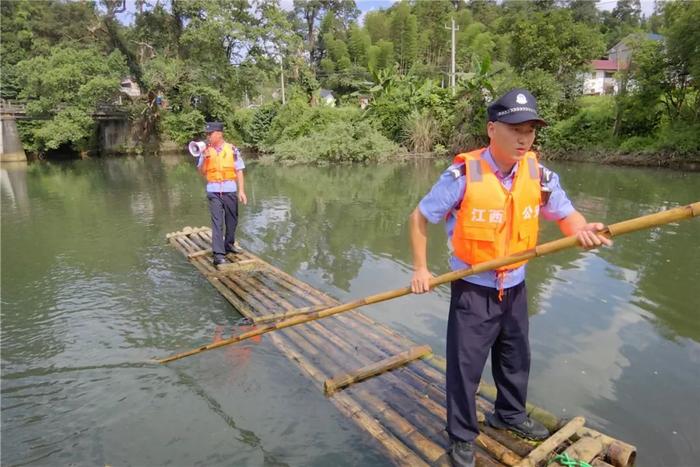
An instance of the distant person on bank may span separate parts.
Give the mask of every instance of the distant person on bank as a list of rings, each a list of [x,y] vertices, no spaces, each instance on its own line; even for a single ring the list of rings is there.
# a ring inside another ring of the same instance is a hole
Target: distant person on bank
[[[247,205],[247,197],[245,193],[244,174],[245,165],[238,148],[224,140],[223,134],[224,126],[222,122],[207,122],[205,129],[207,136],[207,146],[199,158],[198,165],[198,170],[207,180],[206,188],[208,203],[212,224],[212,239],[213,261],[214,266],[226,263],[226,254],[230,253],[239,254],[243,251],[235,245],[235,236],[238,220],[238,201]]]
[[[536,154],[530,151],[538,128],[547,124],[539,117],[536,100],[528,90],[515,88],[488,106],[487,132],[490,142],[487,147],[458,155],[410,216],[410,230],[414,267],[411,288],[414,293],[428,292],[431,275],[427,266],[427,222],[436,223],[444,220],[451,255],[450,266],[455,270],[532,248],[537,244],[539,216],[557,222],[563,235],[576,235],[581,245],[588,248],[611,244],[610,240],[596,232],[604,227],[599,223],[589,223],[573,206],[560,186],[558,176],[539,164]],[[447,367],[446,371],[447,429],[450,439],[450,459],[455,466],[474,466],[474,440],[479,435],[475,399],[477,389],[488,355],[491,351],[493,377],[498,391],[494,413],[487,414],[486,423],[498,429],[508,429],[523,437],[538,440],[550,435],[544,426],[526,414],[526,402],[530,363],[527,299],[525,284],[525,261],[500,269],[466,277],[452,282],[446,345]]]

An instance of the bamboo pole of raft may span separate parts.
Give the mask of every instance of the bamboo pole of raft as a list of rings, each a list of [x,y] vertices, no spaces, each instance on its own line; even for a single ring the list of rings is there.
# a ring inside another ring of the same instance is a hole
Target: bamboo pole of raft
[[[310,306],[292,309],[284,312],[274,313],[255,317],[251,318],[254,324],[259,324],[277,321],[290,318],[294,316],[301,315],[309,314],[311,312],[318,311],[326,309],[330,306],[326,305],[316,305],[314,306]]]
[[[595,459],[589,463],[593,467],[615,467],[610,464],[598,458],[599,459]]]
[[[589,463],[597,456],[600,454],[604,447],[602,443],[599,439],[588,437],[583,437],[568,447],[563,453],[567,455],[572,459]],[[551,465],[562,467],[563,463],[555,462]]]
[[[577,436],[581,438],[588,437],[598,439],[602,442],[608,459],[615,467],[626,467],[634,465],[636,458],[636,447],[624,442],[611,437],[587,427],[583,427],[576,431]]]
[[[369,378],[404,365],[409,362],[433,352],[429,345],[425,345],[415,347],[373,364],[360,368],[353,372],[335,376],[335,377],[328,379],[324,382],[324,391],[328,396],[339,390],[356,382],[359,382]]]
[[[570,437],[580,428],[585,424],[585,419],[579,416],[574,418],[558,431],[545,440],[537,447],[530,452],[526,458],[516,465],[516,467],[535,467],[537,463],[546,458],[557,446]]]
[[[166,363],[220,347],[233,344],[266,333],[330,316],[363,306],[388,300],[412,293],[410,286],[390,291],[380,293],[323,310],[301,315],[259,327],[236,336],[214,343],[206,345],[162,359],[155,360],[159,363]],[[508,265],[568,249],[578,245],[578,240],[576,236],[570,236],[542,244],[525,251],[477,264],[473,267],[450,272],[430,279],[430,288],[468,276],[499,268]],[[612,224],[601,230],[600,233],[610,238],[637,231],[693,217],[700,215],[700,201],[692,204]]]
[[[197,257],[200,256],[204,256],[213,252],[211,248],[206,248],[192,253],[189,253],[187,256],[188,259],[192,259]]]

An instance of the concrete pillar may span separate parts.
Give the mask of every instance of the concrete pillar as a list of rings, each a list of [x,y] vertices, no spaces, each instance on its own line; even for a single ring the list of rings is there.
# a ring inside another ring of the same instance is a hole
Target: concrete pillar
[[[106,118],[98,120],[99,148],[100,153],[108,155],[111,154],[127,154],[134,151],[135,147],[135,143],[132,139],[132,133],[135,129],[127,118],[121,117],[116,118]]]
[[[3,114],[0,119],[2,127],[0,133],[0,162],[26,161],[27,159],[18,132],[14,116],[7,114]]]

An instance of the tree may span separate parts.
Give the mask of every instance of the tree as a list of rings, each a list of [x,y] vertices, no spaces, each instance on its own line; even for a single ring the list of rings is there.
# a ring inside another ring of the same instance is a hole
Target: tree
[[[356,23],[352,23],[348,30],[348,49],[352,62],[357,65],[367,66],[369,49],[371,45],[371,41],[369,33],[365,30],[358,27]]]
[[[502,14],[501,10],[496,0],[469,0],[466,5],[471,12],[474,20],[482,23],[490,27],[497,21]]]
[[[656,130],[660,120],[661,113],[659,107],[662,88],[660,81],[663,77],[663,65],[660,55],[662,51],[658,44],[647,40],[644,44],[636,44],[634,54],[628,69],[622,73],[621,86],[620,92],[615,96],[616,106],[616,116],[614,130],[615,136],[632,136],[652,134]]]
[[[99,24],[94,3],[60,2],[52,0],[37,2],[30,0],[17,0],[0,3],[0,12],[2,19],[0,23],[0,68],[2,72],[0,83],[0,92],[3,98],[16,98],[20,92],[15,66],[20,61],[49,53],[51,49],[65,39],[93,45],[101,52],[107,53],[112,49],[106,44],[105,37],[98,28]]]
[[[569,0],[566,7],[571,11],[574,21],[586,23],[592,26],[597,26],[599,19],[599,12],[595,4],[600,0]]]
[[[691,121],[700,122],[700,88],[698,84],[700,77],[700,31],[698,27],[700,23],[700,3],[687,0],[682,0],[665,4],[663,13],[665,26],[666,40],[665,56],[666,60],[666,76],[665,103],[670,112],[671,117],[684,118]]]
[[[368,69],[372,72],[377,72],[380,70],[391,68],[394,63],[394,46],[392,42],[384,40],[380,40],[378,44],[370,47],[368,61]]]
[[[372,44],[376,44],[381,40],[389,40],[389,19],[387,14],[383,11],[370,11],[366,13],[364,22],[365,28],[369,34]]]
[[[641,7],[640,0],[618,0],[616,6],[612,11],[612,15],[619,23],[628,25],[634,28],[639,27],[641,23]]]
[[[167,11],[165,7],[159,3],[151,10],[142,10],[136,14],[131,34],[132,40],[137,47],[141,63],[145,63],[146,59],[156,55],[183,58],[180,46],[180,36],[182,32],[182,25],[176,9],[174,12]]]
[[[294,13],[297,17],[302,18],[304,29],[302,36],[307,43],[306,49],[309,54],[310,63],[315,64],[320,60],[321,56],[317,41],[320,21],[330,12],[331,17],[338,17],[346,25],[352,21],[357,19],[359,12],[354,0],[294,0]]]
[[[28,99],[27,110],[28,114],[47,118],[36,123],[31,130],[32,149],[40,151],[55,149],[66,143],[73,143],[75,148],[79,150],[86,149],[95,125],[92,115],[99,105],[112,103],[119,92],[121,79],[127,71],[124,57],[117,50],[106,56],[93,46],[87,47],[66,42],[52,49],[50,54],[26,59],[17,64],[19,83],[22,89],[19,98]]]
[[[591,60],[598,57],[604,50],[602,39],[599,33],[593,32],[584,24],[574,22],[570,11],[561,9],[530,14],[528,18],[517,22],[512,28],[512,48],[511,63],[520,71],[539,69],[551,73],[558,78],[562,78],[583,69]]]
[[[699,89],[698,84],[700,80],[700,27],[700,2],[688,0],[682,0],[666,4],[664,8],[664,17],[666,25],[667,45],[669,64],[674,70],[680,86],[692,86],[697,93]],[[696,107],[695,118],[700,116]]]
[[[641,9],[640,0],[618,0],[616,7],[610,12],[606,11],[602,13],[602,32],[605,33],[607,46],[611,47],[624,38],[635,32],[640,31],[641,21]]]
[[[436,0],[425,2],[415,2],[412,13],[416,16],[418,24],[418,62],[435,67],[448,66],[450,53],[450,31],[444,27],[450,24],[451,16],[454,12],[454,6],[450,0]],[[465,22],[471,22],[471,13],[464,8],[455,18],[460,27]]]
[[[348,68],[350,64],[350,59],[347,46],[342,40],[337,40],[331,37],[327,39],[328,58],[332,60],[335,65],[335,70],[342,71]]]
[[[199,0],[195,2],[177,0],[174,6],[173,11],[181,20],[186,25],[180,37],[180,46],[184,48],[187,58],[192,58],[205,66],[212,67],[212,71],[225,65],[240,63],[247,57],[250,46],[254,43],[258,32],[256,28],[258,21],[253,15],[248,2],[244,0],[225,2],[217,0]]]
[[[494,35],[487,30],[486,26],[481,23],[475,22],[461,27],[457,37],[457,63],[461,63],[469,64],[474,54],[482,58],[491,57],[496,47],[496,43],[494,39]]]
[[[671,124],[682,120],[697,122],[700,116],[697,107],[697,90],[694,79],[700,71],[700,64],[697,49],[700,38],[697,25],[700,20],[700,5],[692,1],[675,1],[664,5],[663,10],[664,29],[667,35],[665,42],[640,38],[630,44],[633,54],[629,68],[624,75],[625,82],[631,83],[617,97],[617,114],[615,131],[617,135],[651,135],[659,126],[661,122],[662,108]]]
[[[410,13],[410,7],[407,1],[403,0],[394,10],[391,17],[391,35],[393,39],[394,47],[394,59],[399,65],[401,71],[405,73],[415,62],[417,55],[417,21],[416,16]]]

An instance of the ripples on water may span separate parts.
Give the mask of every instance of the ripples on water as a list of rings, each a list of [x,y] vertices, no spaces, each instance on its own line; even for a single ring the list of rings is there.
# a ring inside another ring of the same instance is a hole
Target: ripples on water
[[[2,170],[2,465],[383,465],[385,460],[372,442],[324,399],[323,394],[263,336],[262,344],[244,343],[161,367],[149,360],[232,335],[240,318],[195,269],[163,241],[167,232],[209,223],[202,187],[188,158],[123,158]],[[529,398],[561,416],[584,414],[592,425],[640,446],[639,465],[691,465],[700,414],[700,319],[694,288],[700,282],[699,221],[687,221],[618,239],[614,248],[594,252],[570,251],[531,262],[528,275],[531,311],[532,371]],[[445,166],[442,162],[416,166],[285,168],[249,166],[249,206],[241,208],[240,243],[273,264],[343,301],[407,285],[412,271],[405,218]],[[590,166],[554,164],[575,204],[589,219],[613,222],[698,200],[699,174]],[[449,291],[444,286],[431,295],[405,297],[371,307],[365,312],[439,353],[443,351]],[[429,264],[434,273],[446,272],[447,254],[442,226],[429,227]],[[554,225],[543,228],[543,242],[558,236]]]

